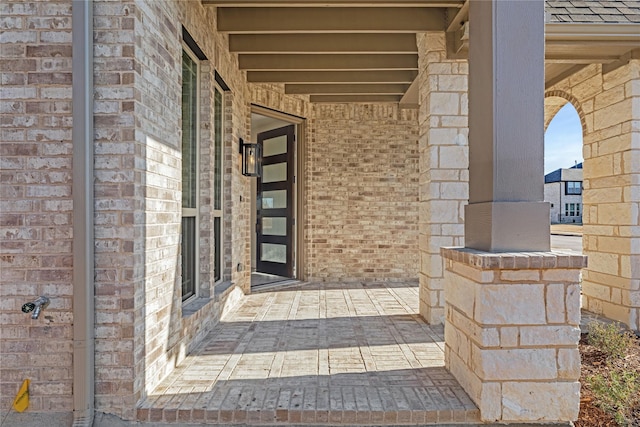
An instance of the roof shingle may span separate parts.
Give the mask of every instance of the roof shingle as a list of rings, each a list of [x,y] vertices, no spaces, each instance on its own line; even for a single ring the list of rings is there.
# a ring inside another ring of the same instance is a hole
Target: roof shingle
[[[633,23],[640,22],[640,0],[618,0],[614,1],[608,0],[546,0],[546,17],[547,22],[569,22],[592,23]]]

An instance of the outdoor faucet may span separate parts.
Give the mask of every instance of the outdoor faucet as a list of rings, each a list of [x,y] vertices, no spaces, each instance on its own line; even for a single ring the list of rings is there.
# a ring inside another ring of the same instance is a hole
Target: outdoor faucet
[[[50,304],[50,299],[45,296],[41,296],[31,302],[25,303],[22,307],[22,311],[25,313],[33,312],[31,316],[32,319],[38,319],[42,309],[46,308]]]

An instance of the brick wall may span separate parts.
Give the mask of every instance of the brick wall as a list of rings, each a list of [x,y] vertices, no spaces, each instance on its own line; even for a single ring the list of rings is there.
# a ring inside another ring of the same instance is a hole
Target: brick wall
[[[367,280],[391,281],[416,280],[419,260],[417,252],[417,197],[418,193],[417,110],[399,110],[397,106],[382,104],[310,104],[306,96],[284,95],[284,86],[277,84],[249,84],[253,104],[307,119],[307,152],[304,160],[306,216],[298,219],[304,221],[305,263],[302,275],[308,280],[338,281]]]
[[[213,253],[209,246],[215,237],[211,212],[213,179],[213,103],[214,71],[218,72],[232,90],[225,95],[224,114],[225,137],[223,153],[225,174],[224,225],[226,241],[224,279],[233,281],[241,288],[248,288],[248,271],[236,271],[232,266],[249,263],[248,222],[248,182],[241,179],[237,161],[238,139],[245,135],[245,119],[248,114],[244,76],[237,68],[237,60],[225,50],[227,41],[210,30],[215,27],[215,9],[203,7],[200,3],[172,1],[154,2],[137,0],[132,2],[98,1],[95,6],[96,36],[96,136],[96,175],[100,177],[96,189],[96,240],[101,251],[96,256],[97,283],[96,327],[98,355],[96,362],[96,407],[98,411],[116,414],[126,419],[133,419],[137,402],[152,390],[219,319],[234,288],[222,294],[215,292],[213,280]],[[200,245],[200,297],[186,307],[181,303],[179,252],[181,205],[181,111],[182,23],[208,58],[201,62],[200,101]]]
[[[418,276],[418,125],[416,110],[403,110],[392,104],[315,104],[309,126],[310,130],[306,163],[308,172],[307,205],[309,218],[307,243],[309,252],[306,268],[309,280],[347,281],[352,280],[385,281],[415,280]]]
[[[285,89],[283,84],[249,84],[251,92],[251,103],[295,116],[307,118],[311,116],[311,105],[308,100],[309,96],[297,95],[288,95],[284,93]]]
[[[72,268],[72,200],[71,39],[71,0],[52,1],[46,2],[4,1],[0,3],[0,76],[0,184],[0,414],[4,415],[23,380],[30,379],[30,411],[70,412],[72,408]],[[48,295],[52,301],[36,321],[20,310],[21,306],[41,295]],[[8,422],[18,423],[25,418],[15,415]]]
[[[247,136],[250,91],[224,36],[210,32],[215,26],[215,11],[196,2],[100,1],[94,2],[95,136],[96,410],[133,419],[135,406],[209,330],[225,311],[225,302],[238,300],[235,291],[215,292],[212,281],[213,253],[207,248],[214,239],[211,214],[213,116],[212,101],[216,70],[229,87],[224,104],[224,228],[226,245],[223,277],[246,291],[249,287],[249,269],[236,267],[250,264],[250,182],[239,173],[238,138]],[[2,260],[2,321],[1,408],[9,407],[6,397],[14,395],[25,376],[32,380],[30,411],[71,411],[72,355],[71,150],[71,1],[52,2],[10,2],[2,4],[2,101]],[[200,301],[184,309],[180,300],[179,243],[181,172],[180,135],[181,23],[185,25],[209,60],[201,62],[201,216]],[[275,87],[265,104],[299,115],[308,105]],[[53,298],[50,306],[37,322],[18,310],[23,303],[43,293]]]
[[[182,56],[181,29],[177,19],[177,8],[175,2],[136,2],[136,34],[135,55],[138,72],[135,81],[136,93],[140,94],[140,100],[135,105],[135,114],[138,125],[136,131],[136,144],[141,147],[144,157],[142,184],[144,188],[144,286],[136,289],[136,331],[144,331],[144,357],[136,357],[136,371],[144,374],[144,391],[149,392],[158,382],[172,371],[178,351],[177,347],[181,338],[181,314],[180,230],[182,203],[181,106]],[[142,350],[140,345],[136,350],[136,354]]]
[[[99,1],[94,3],[94,72],[95,186],[95,338],[96,357],[95,364],[95,400],[97,408],[109,407],[116,411],[127,406],[129,402],[139,397],[132,380],[137,374],[134,357],[135,339],[135,324],[136,292],[142,288],[144,278],[143,255],[140,250],[143,246],[144,226],[142,217],[135,214],[142,211],[144,203],[141,182],[144,153],[135,142],[135,94],[134,81],[136,72],[134,53],[135,6],[132,2],[113,2]]]

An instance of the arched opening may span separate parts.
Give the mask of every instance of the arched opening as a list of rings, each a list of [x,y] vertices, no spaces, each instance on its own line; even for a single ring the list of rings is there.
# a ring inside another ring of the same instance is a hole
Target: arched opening
[[[545,98],[545,135],[544,139],[545,159],[545,165],[544,169],[546,174],[561,168],[569,168],[583,162],[583,130],[581,120],[578,112],[572,103],[558,97]],[[547,102],[549,103],[550,111],[556,110],[547,119]],[[561,105],[558,100],[562,101]]]
[[[545,97],[544,169],[545,173],[544,188],[545,201],[550,204],[551,241],[552,248],[582,252],[582,227],[584,207],[582,198],[583,188],[583,122],[577,109],[566,97],[554,95]]]

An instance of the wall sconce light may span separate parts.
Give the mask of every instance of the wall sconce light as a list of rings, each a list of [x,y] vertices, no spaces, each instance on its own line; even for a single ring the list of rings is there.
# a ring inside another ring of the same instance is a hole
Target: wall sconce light
[[[262,159],[261,146],[256,143],[245,143],[241,137],[240,140],[240,152],[242,155],[242,173],[244,176],[257,177],[261,176],[262,168]]]

